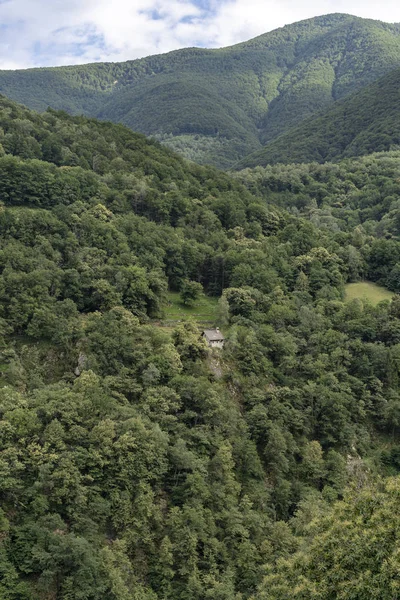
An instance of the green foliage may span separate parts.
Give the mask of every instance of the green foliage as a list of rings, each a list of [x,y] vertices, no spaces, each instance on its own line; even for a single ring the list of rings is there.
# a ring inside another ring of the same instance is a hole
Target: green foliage
[[[359,513],[334,503],[345,496],[348,482],[361,491],[378,471],[396,475],[400,470],[397,447],[400,434],[400,301],[397,295],[391,303],[343,302],[346,281],[363,273],[398,292],[400,253],[396,207],[396,154],[325,166],[277,167],[234,176],[186,162],[158,144],[120,126],[49,111],[43,117],[1,98],[5,155],[0,157],[0,553],[0,595],[8,600],[129,600],[198,600],[209,599],[242,600],[275,591],[287,595],[288,585],[309,576],[291,565],[301,552],[313,560],[313,543],[326,554],[328,567],[348,538],[342,526],[336,548],[323,540],[334,514],[349,516],[358,550],[366,538],[359,534]],[[168,296],[178,301],[180,287],[206,291],[203,308],[225,328],[226,340],[223,352],[212,354],[193,321],[181,323],[172,330],[159,327]],[[372,542],[367,561],[360,551],[354,555],[369,586],[374,590],[379,562],[374,553],[378,543]],[[385,558],[392,559],[393,524],[382,530]],[[393,592],[394,569],[385,571],[385,586]],[[339,576],[345,582],[355,562]],[[262,585],[264,573],[278,577]],[[307,594],[318,577],[311,572]],[[337,207],[338,189],[347,191]],[[286,564],[290,578],[282,576],[281,565]]]
[[[335,102],[360,89],[400,65],[400,41],[398,25],[362,19],[342,14],[332,14],[296,23],[265,34],[247,42],[223,49],[210,50],[191,48],[123,63],[101,63],[80,66],[0,72],[0,92],[34,109],[44,111],[48,107],[122,123],[140,132],[151,135],[197,162],[227,168],[250,153],[261,150],[263,144],[276,138],[308,117],[328,108]],[[63,149],[50,138],[46,143],[46,159],[60,157]],[[7,143],[24,146],[23,136],[15,135]],[[385,135],[377,133],[377,137],[385,144]],[[347,123],[342,130],[349,131]]]
[[[400,69],[395,69],[372,84],[329,107],[322,115],[313,116],[269,143],[261,150],[246,157],[234,167],[241,168],[280,163],[299,163],[316,161],[321,163],[354,156],[361,156],[377,152],[387,151],[400,144],[400,136],[398,98],[398,90],[400,78]]]
[[[354,490],[326,516],[318,518],[313,524],[312,534],[306,537],[300,551],[289,558],[279,559],[275,565],[268,565],[266,578],[255,597],[260,600],[315,599],[327,600],[332,598],[353,599],[361,600],[375,597],[384,600],[391,600],[399,595],[398,575],[399,571],[399,536],[397,518],[399,508],[399,478],[388,480],[385,485],[374,485],[361,491]]]
[[[400,237],[397,196],[400,192],[399,181],[399,151],[379,153],[364,157],[344,160],[337,164],[329,163],[322,165],[316,163],[293,165],[278,165],[244,170],[236,176],[246,185],[251,192],[290,211],[294,215],[303,216],[320,229],[330,232],[342,246],[338,256],[345,262],[348,280],[355,283],[367,279],[395,292],[400,292],[398,241]]]
[[[180,294],[183,304],[191,306],[201,295],[203,292],[203,288],[201,284],[195,281],[191,281],[185,280],[182,284]]]

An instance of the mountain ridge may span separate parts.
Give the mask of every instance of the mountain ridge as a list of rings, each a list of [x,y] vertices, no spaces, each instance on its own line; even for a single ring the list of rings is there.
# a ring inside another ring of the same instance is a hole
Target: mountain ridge
[[[220,49],[187,48],[122,63],[94,63],[87,65],[45,68],[0,72],[0,93],[37,110],[44,110],[49,106],[69,112],[122,123],[134,130],[153,136],[196,162],[211,164],[224,168],[230,167],[245,156],[261,149],[264,144],[276,138],[308,117],[330,106],[334,101],[362,88],[394,68],[400,67],[400,25],[364,19],[340,13],[300,21],[266,33],[251,40]]]
[[[321,163],[370,154],[374,152],[386,151],[400,143],[399,119],[400,115],[399,99],[400,69],[395,69],[367,87],[336,103],[325,112],[307,119],[302,123],[268,144],[260,151],[246,157],[236,165],[236,169],[280,163],[302,163],[315,161]]]

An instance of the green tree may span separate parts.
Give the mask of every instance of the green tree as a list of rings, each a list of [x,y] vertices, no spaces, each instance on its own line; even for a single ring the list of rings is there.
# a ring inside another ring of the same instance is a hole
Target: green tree
[[[203,288],[201,284],[195,281],[185,280],[182,284],[180,292],[180,296],[183,304],[188,306],[192,306],[195,301],[199,299],[203,292]]]
[[[389,600],[397,597],[399,592],[398,576],[399,570],[398,552],[399,538],[397,519],[399,507],[400,489],[399,478],[388,479],[384,485],[380,484],[348,492],[344,501],[336,504],[327,516],[322,516],[313,524],[312,535],[305,543],[300,551],[268,568],[268,573],[256,597],[265,600],[281,600],[289,598],[306,600],[312,598],[326,600],[339,597],[345,600],[362,600],[373,597]]]

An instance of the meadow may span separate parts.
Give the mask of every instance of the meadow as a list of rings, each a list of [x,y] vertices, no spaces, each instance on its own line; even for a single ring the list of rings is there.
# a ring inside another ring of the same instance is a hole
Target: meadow
[[[190,306],[184,305],[181,300],[179,292],[168,292],[168,299],[167,303],[164,307],[164,322],[168,323],[175,322],[173,323],[190,319],[202,325],[214,325],[215,323],[218,298],[203,295]]]
[[[368,300],[374,305],[375,305],[384,300],[391,300],[394,294],[391,291],[384,287],[367,281],[362,281],[360,282],[352,283],[345,285],[345,300],[350,301],[356,299],[356,298]]]

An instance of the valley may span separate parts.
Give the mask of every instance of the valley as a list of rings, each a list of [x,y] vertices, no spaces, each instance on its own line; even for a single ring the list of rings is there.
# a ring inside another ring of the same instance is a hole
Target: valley
[[[229,48],[214,50],[192,48],[124,63],[0,72],[0,223],[0,599],[7,600],[393,600],[398,597],[400,442],[400,156],[397,137],[400,26],[335,13],[302,21]],[[216,328],[223,332],[223,345],[211,349],[201,332]]]
[[[327,114],[330,121],[341,108],[341,101],[356,94],[381,77],[400,67],[400,26],[338,13],[310,19],[284,27],[231,47],[213,50],[190,48],[122,63],[98,63],[77,66],[9,71],[0,71],[0,93],[36,110],[45,111],[48,107],[124,124],[136,131],[152,136],[188,158],[202,164],[211,164],[223,169],[251,164],[260,152],[259,165],[271,159],[268,148],[277,139],[275,154],[282,161],[279,138],[287,132],[290,137],[301,135],[291,131],[312,115]],[[295,152],[284,160],[296,161],[328,159],[342,151],[331,142],[329,150],[323,145],[313,151],[314,142],[302,156]],[[287,141],[281,143],[287,153]],[[373,149],[388,149],[387,145]],[[263,159],[263,145],[267,148]],[[390,129],[384,133],[390,137]]]

